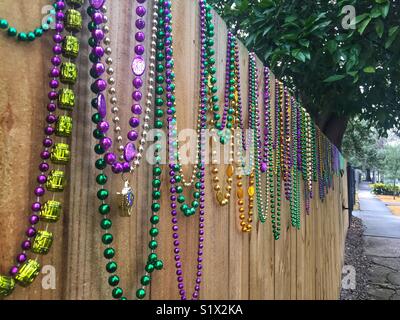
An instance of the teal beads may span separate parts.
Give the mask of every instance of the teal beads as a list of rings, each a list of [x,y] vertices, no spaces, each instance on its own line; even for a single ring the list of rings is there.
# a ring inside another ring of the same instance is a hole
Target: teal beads
[[[7,20],[3,19],[1,19],[0,22],[0,29],[7,29],[9,25]]]
[[[146,294],[146,291],[143,289],[139,289],[138,291],[137,289],[136,296],[137,298],[141,300],[145,298]]]
[[[26,32],[18,32],[17,29],[9,25],[8,21],[5,19],[0,19],[0,29],[4,30],[6,31],[8,36],[11,37],[16,37],[17,40],[23,42],[31,42],[40,37],[43,35],[44,31],[48,30],[43,28],[42,26],[37,28],[32,31]]]

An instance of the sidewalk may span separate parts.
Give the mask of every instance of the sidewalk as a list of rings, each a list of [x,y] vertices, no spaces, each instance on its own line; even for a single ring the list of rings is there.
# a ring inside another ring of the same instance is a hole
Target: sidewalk
[[[400,300],[400,218],[393,215],[383,202],[376,198],[370,191],[368,184],[364,183],[360,186],[359,196],[360,204],[360,211],[355,211],[353,215],[361,218],[366,228],[364,235],[365,241],[365,253],[373,263],[369,272],[369,282],[370,284],[368,292],[371,299],[386,300]]]

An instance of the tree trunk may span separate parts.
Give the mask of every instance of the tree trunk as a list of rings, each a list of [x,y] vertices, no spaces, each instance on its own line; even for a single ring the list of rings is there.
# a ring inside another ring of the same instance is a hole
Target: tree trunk
[[[316,122],[319,127],[322,131],[337,148],[341,150],[344,134],[346,130],[349,118],[345,117],[338,116],[334,114],[332,114],[327,117],[325,116],[321,116],[317,118]]]
[[[367,182],[371,182],[372,181],[371,176],[371,171],[368,167],[366,170],[366,180]]]

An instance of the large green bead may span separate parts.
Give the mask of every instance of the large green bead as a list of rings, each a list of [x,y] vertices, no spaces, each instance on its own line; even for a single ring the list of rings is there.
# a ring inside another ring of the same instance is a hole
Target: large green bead
[[[155,250],[158,246],[158,245],[157,241],[153,240],[149,242],[149,247],[150,249]]]
[[[100,185],[104,185],[106,184],[108,179],[106,175],[104,174],[99,174],[96,178],[96,182]]]
[[[159,212],[160,208],[161,208],[159,203],[153,203],[151,207],[152,211],[155,212]]]
[[[102,170],[106,168],[107,164],[106,161],[102,158],[97,160],[96,161],[95,165],[98,170]]]
[[[105,234],[102,237],[102,243],[106,245],[108,245],[112,243],[113,241],[113,235],[109,233]]]
[[[141,284],[145,286],[149,285],[151,281],[151,277],[147,275],[146,275],[142,277],[141,280]]]
[[[159,232],[160,231],[156,228],[151,228],[150,232],[149,232],[151,237],[154,237],[158,236]]]
[[[161,176],[162,171],[163,170],[159,167],[154,167],[153,170],[153,175],[159,176],[160,174]]]
[[[100,155],[105,153],[105,150],[100,146],[102,145],[99,144],[95,145],[95,146],[94,150],[96,154]]]
[[[115,288],[114,288],[112,292],[112,296],[114,299],[118,299],[122,297],[123,294],[123,290],[121,288],[117,287]]]
[[[101,227],[103,230],[107,230],[111,228],[112,226],[112,221],[109,219],[103,219],[101,222]]]
[[[0,28],[3,29],[7,29],[9,25],[7,20],[5,19],[1,19],[0,22]]]
[[[112,259],[115,255],[115,250],[112,248],[106,248],[104,251],[104,257],[107,259]]]
[[[36,36],[34,32],[29,32],[27,35],[27,40],[30,41],[34,41],[36,38]]]
[[[15,28],[11,27],[10,27],[7,32],[7,35],[11,37],[13,37],[17,35],[17,30]]]
[[[103,215],[105,215],[109,214],[111,209],[109,205],[107,204],[104,204],[100,205],[99,209],[99,213]]]
[[[27,39],[27,34],[25,32],[22,32],[18,33],[18,37],[17,35],[18,40],[22,41],[26,41]]]
[[[114,286],[113,287],[118,285],[120,281],[120,279],[117,275],[113,275],[109,277],[108,282],[110,286]]]
[[[149,263],[150,262],[153,262],[157,261],[157,257],[158,258],[156,253],[151,253],[148,258]]]
[[[154,200],[159,200],[161,197],[161,192],[159,191],[153,191],[152,196]]]
[[[107,262],[106,269],[108,273],[115,273],[118,268],[118,267],[117,263],[116,263],[112,261],[108,263]]]
[[[107,199],[109,195],[109,191],[105,189],[102,189],[97,192],[97,196],[99,200],[103,200]]]
[[[153,272],[155,268],[154,265],[155,264],[149,263],[148,263],[145,268],[146,272],[151,273]]]
[[[161,184],[161,181],[158,179],[154,179],[152,183],[153,187],[155,188],[159,188]]]
[[[141,300],[144,299],[146,295],[146,291],[143,289],[138,289],[136,293],[136,297]]]
[[[158,224],[160,219],[159,216],[155,215],[154,215],[150,218],[150,222],[154,225]]]
[[[164,265],[162,261],[161,260],[157,260],[159,261],[156,261],[154,265],[156,270],[160,270],[162,269]]]

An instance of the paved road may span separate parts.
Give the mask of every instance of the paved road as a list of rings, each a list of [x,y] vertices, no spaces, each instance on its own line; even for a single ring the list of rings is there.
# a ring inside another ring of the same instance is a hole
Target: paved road
[[[360,207],[360,211],[355,211],[353,215],[361,218],[366,228],[364,235],[365,241],[365,252],[372,262],[369,272],[369,288],[368,292],[371,299],[384,300],[400,300],[400,217],[394,216],[382,201],[375,197],[370,191],[368,184],[361,184],[359,193]]]

